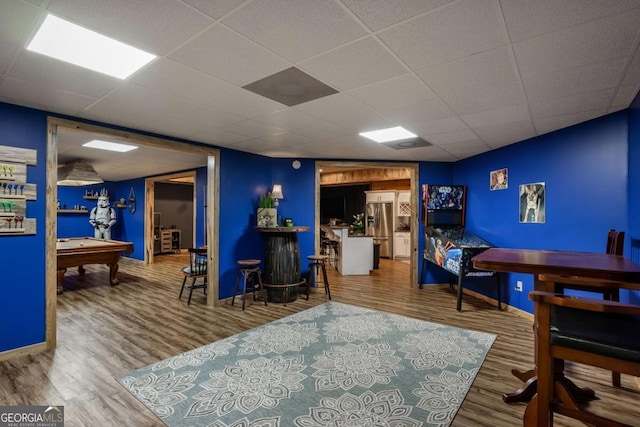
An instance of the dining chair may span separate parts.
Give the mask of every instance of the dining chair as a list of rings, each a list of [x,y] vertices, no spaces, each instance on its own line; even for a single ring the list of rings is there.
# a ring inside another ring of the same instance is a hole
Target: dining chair
[[[551,281],[556,282],[555,293],[564,293],[565,289],[569,289],[590,292],[599,293],[603,295],[603,299],[611,301],[619,301],[619,286],[602,285],[602,280],[590,278],[585,278],[573,276],[567,276],[563,277],[553,277]],[[625,232],[612,229],[607,233],[606,250],[607,254],[622,256],[623,254]],[[612,371],[612,385],[619,387],[621,384],[621,380],[620,373]]]
[[[524,413],[523,424],[526,427],[534,426],[539,427],[552,426],[554,412],[581,421],[587,425],[608,426],[630,426],[618,421],[590,412],[586,406],[580,404],[562,380],[562,373],[557,370],[558,363],[567,360],[601,368],[638,376],[640,375],[640,305],[626,304],[615,301],[593,299],[540,291],[533,291],[528,295],[535,305],[537,332],[536,356],[537,366],[537,393],[529,403]],[[608,412],[615,415],[623,413],[624,407]],[[629,284],[632,289],[637,289],[639,284]],[[625,287],[620,281],[616,286]]]
[[[179,297],[181,299],[184,290],[189,289],[188,305],[190,305],[192,294],[194,289],[203,289],[206,296],[207,292],[207,248],[189,248],[188,250],[190,262],[189,265],[182,268],[182,272],[184,277]],[[201,278],[203,283],[196,284],[197,279]],[[192,279],[191,284],[187,284],[187,279]]]

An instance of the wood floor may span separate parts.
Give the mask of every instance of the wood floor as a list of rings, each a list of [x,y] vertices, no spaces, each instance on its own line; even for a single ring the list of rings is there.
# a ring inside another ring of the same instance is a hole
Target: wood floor
[[[232,307],[229,303],[217,308],[205,307],[202,290],[196,290],[190,306],[177,298],[181,281],[180,269],[187,261],[183,255],[156,256],[156,264],[148,266],[129,259],[122,260],[118,274],[121,284],[115,288],[108,285],[108,267],[89,265],[84,277],[70,271],[65,275],[65,293],[58,297],[58,347],[54,350],[31,356],[0,362],[0,405],[64,405],[66,426],[163,426],[156,417],[118,384],[114,378],[157,361],[322,303],[328,299],[318,289],[307,302],[301,298],[287,305],[251,303],[243,313],[239,304]],[[501,395],[515,390],[522,384],[509,373],[512,368],[529,369],[533,363],[533,338],[530,320],[510,312],[500,311],[486,302],[465,295],[461,312],[455,311],[455,294],[446,286],[426,286],[424,290],[410,289],[408,285],[409,266],[401,262],[382,259],[380,269],[367,276],[340,277],[331,267],[329,273],[333,300],[440,323],[492,333],[498,336],[452,426],[520,426],[525,404],[504,404]],[[610,373],[595,368],[568,365],[568,375],[580,385],[593,387],[600,399],[589,404],[601,414],[616,414],[619,420],[634,425],[640,425],[639,395],[635,378],[623,376],[623,390],[610,387]],[[556,416],[556,426],[578,426],[582,424]],[[233,277],[236,272],[226,272]]]

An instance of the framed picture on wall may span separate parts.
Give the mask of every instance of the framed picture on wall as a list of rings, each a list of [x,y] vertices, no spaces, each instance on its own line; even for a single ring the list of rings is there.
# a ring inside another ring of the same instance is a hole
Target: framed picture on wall
[[[545,183],[532,183],[519,186],[519,204],[519,217],[520,223],[545,223],[546,219],[546,188]]]
[[[490,172],[490,191],[508,189],[508,169],[506,168],[495,170]]]

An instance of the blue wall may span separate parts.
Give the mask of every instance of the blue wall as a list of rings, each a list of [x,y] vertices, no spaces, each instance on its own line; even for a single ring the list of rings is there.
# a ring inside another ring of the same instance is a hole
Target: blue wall
[[[614,114],[551,133],[457,162],[454,167],[454,183],[468,185],[467,210],[467,228],[499,247],[514,248],[550,249],[604,252],[607,231],[612,228],[623,230],[629,229],[627,218],[627,144],[628,124],[626,111]],[[519,223],[519,184],[546,182],[546,224]],[[532,312],[533,307],[527,296],[533,288],[533,276],[520,274],[509,274],[507,302],[511,305]],[[501,168],[508,168],[508,190],[489,191],[489,172]],[[494,285],[477,285],[470,288],[495,298]],[[523,293],[513,291],[516,280],[524,281]],[[629,254],[629,238],[624,253]]]
[[[467,228],[498,246],[517,248],[536,248],[603,251],[606,232],[611,228],[628,230],[626,253],[633,248],[631,243],[637,239],[640,189],[638,172],[627,175],[627,162],[636,163],[640,158],[640,106],[637,99],[631,109],[500,149],[452,164],[420,162],[419,184],[463,184],[468,186]],[[291,167],[291,159],[273,159],[223,148],[220,152],[220,215],[219,237],[220,259],[220,298],[231,296],[235,279],[237,258],[264,258],[263,237],[254,231],[258,197],[271,189],[274,183],[282,184],[285,196],[280,205],[280,216],[293,218],[295,225],[313,225],[315,200],[313,160],[302,160],[302,167],[296,170]],[[42,342],[45,334],[45,297],[44,254],[45,234],[46,112],[0,103],[0,144],[38,149],[38,166],[28,168],[28,181],[38,184],[38,200],[28,203],[28,216],[38,218],[37,235],[31,236],[1,237],[2,245],[8,249],[2,259],[2,266],[24,266],[24,254],[29,254],[29,262],[43,268],[3,269],[3,297],[0,303],[0,351]],[[132,186],[137,197],[137,212],[133,215],[120,208],[116,238],[134,242],[134,258],[143,260],[144,178],[120,183],[107,183],[113,199],[127,196]],[[520,224],[518,220],[518,185],[541,181],[547,184],[547,222],[543,224]],[[526,275],[510,274],[507,288],[512,289],[518,279],[526,284],[522,293],[509,292],[505,296],[509,304],[532,312],[526,293],[532,289],[532,278]],[[489,192],[489,171],[505,167],[509,169],[509,189]],[[306,271],[305,259],[313,250],[313,232],[299,234],[303,275]],[[197,210],[204,210],[203,191],[207,171],[203,167],[197,174]],[[449,281],[446,272],[429,270],[426,283],[440,283]],[[89,202],[61,192],[59,197],[68,207],[77,204],[93,207]],[[81,216],[67,217],[59,215],[59,228],[72,233],[72,226],[64,222],[86,221]],[[493,288],[474,282],[470,288],[492,297]],[[196,236],[204,242],[202,215],[198,215]],[[83,224],[81,236],[88,234]],[[419,251],[424,250],[421,237]]]
[[[45,341],[45,267],[47,262],[44,249],[45,245],[46,186],[46,135],[47,119],[44,113],[37,111],[0,103],[0,145],[24,148],[37,150],[37,166],[27,166],[27,182],[37,184],[37,201],[27,201],[27,218],[37,218],[36,234],[27,236],[0,236],[0,244],[2,248],[2,256],[0,260],[2,278],[0,287],[0,351],[21,347]]]

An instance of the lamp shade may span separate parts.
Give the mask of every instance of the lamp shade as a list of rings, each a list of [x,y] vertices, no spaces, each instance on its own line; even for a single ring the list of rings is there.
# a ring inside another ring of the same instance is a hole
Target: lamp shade
[[[102,183],[104,182],[98,175],[94,168],[89,164],[81,162],[75,162],[64,165],[58,168],[58,179],[57,184],[63,186],[81,186]]]
[[[272,198],[277,199],[282,199],[284,198],[282,190],[282,186],[279,184],[274,184],[272,192],[271,191]]]

